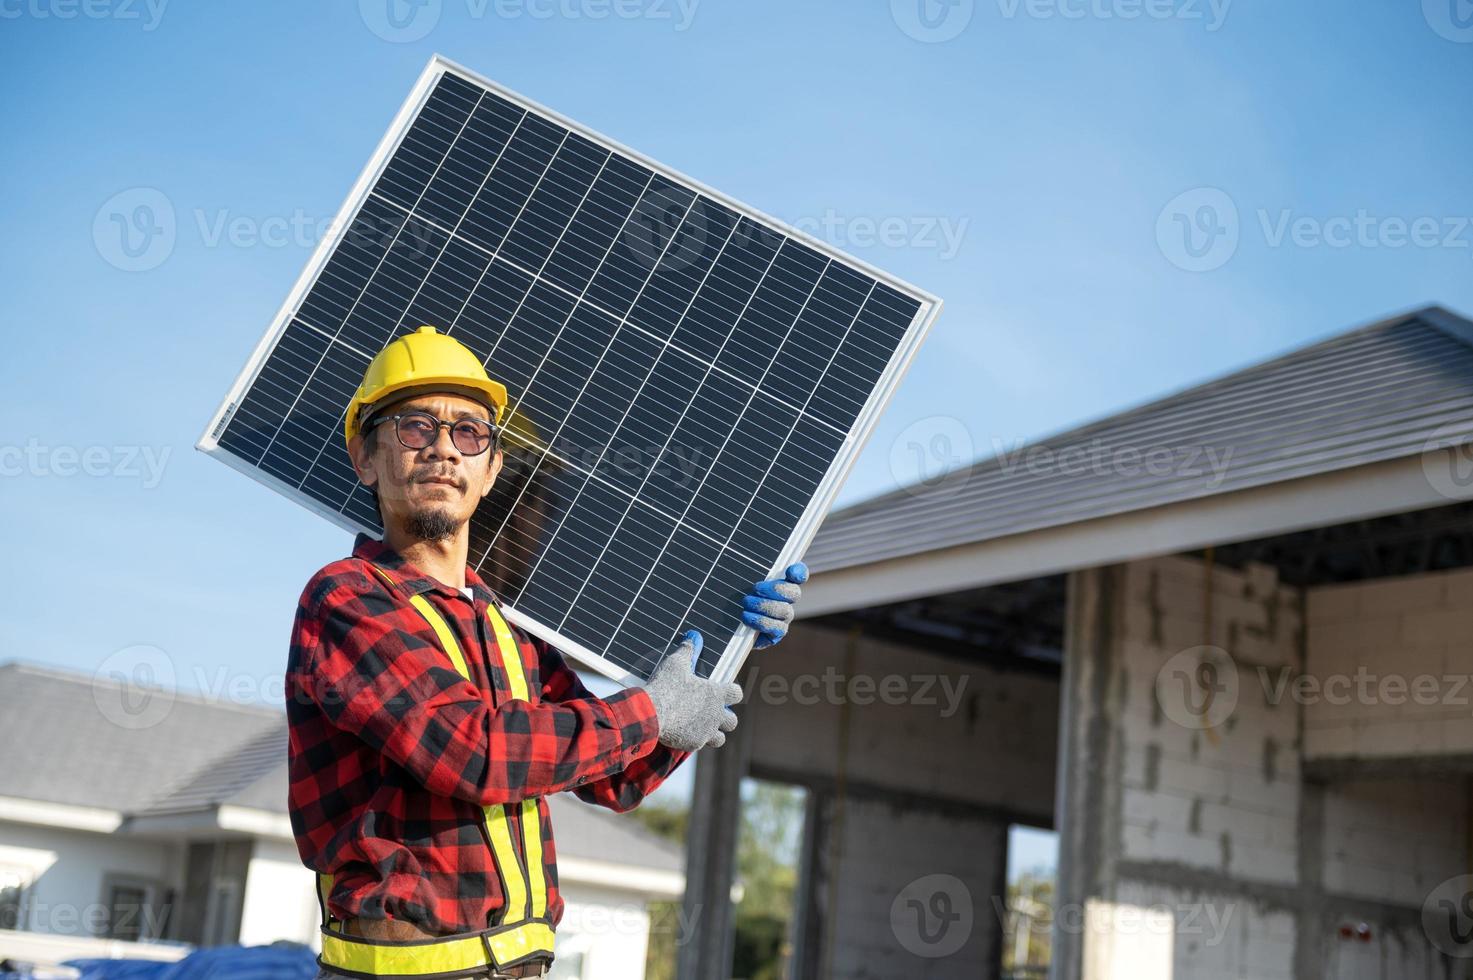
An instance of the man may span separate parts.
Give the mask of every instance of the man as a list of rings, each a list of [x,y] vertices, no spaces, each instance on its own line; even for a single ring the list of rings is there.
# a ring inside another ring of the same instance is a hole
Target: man
[[[467,564],[469,518],[495,483],[504,461],[498,439],[507,393],[459,341],[426,327],[390,343],[371,363],[348,409],[344,432],[356,475],[375,492],[384,529],[382,542],[360,534],[351,557],[329,564],[312,577],[300,597],[287,673],[291,818],[300,856],[318,875],[323,944],[320,977],[513,977],[546,975],[562,909],[546,796],[563,791],[621,812],[635,807],[696,749],[720,746],[735,725],[740,687],[699,678],[690,667],[702,640],[695,630],[659,664],[648,683],[602,699],[592,696],[555,648],[505,623],[498,598]],[[758,646],[769,646],[783,637],[807,571],[799,562],[782,579],[757,584],[744,603],[743,621],[759,631]]]

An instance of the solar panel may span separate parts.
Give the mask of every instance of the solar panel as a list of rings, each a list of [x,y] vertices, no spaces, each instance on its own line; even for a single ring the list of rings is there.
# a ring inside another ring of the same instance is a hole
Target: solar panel
[[[504,601],[509,619],[615,679],[643,678],[686,628],[699,628],[707,638],[698,673],[732,678],[754,639],[740,622],[741,598],[753,582],[776,574],[802,553],[939,307],[939,300],[437,56],[431,61],[305,271],[200,439],[199,447],[350,530],[381,531],[373,497],[357,480],[341,441],[344,412],[370,358],[392,339],[428,323],[476,351],[509,392],[503,473],[472,521],[470,562]]]

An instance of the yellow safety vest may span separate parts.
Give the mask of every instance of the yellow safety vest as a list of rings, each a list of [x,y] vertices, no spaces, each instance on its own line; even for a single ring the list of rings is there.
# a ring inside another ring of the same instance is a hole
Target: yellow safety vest
[[[548,916],[538,798],[513,803],[488,805],[483,808],[485,824],[506,900],[500,922],[492,928],[424,940],[386,941],[349,936],[332,925],[341,922],[329,913],[327,901],[332,885],[332,875],[317,874],[322,944],[319,963],[338,972],[376,978],[423,978],[464,974],[482,968],[512,966],[535,956],[552,956],[555,932]],[[514,700],[530,701],[525,673],[511,630],[494,605],[488,603],[487,614]],[[445,618],[420,594],[409,600],[429,624],[462,677],[472,679],[459,644]],[[526,863],[525,871],[513,842],[509,815],[512,807],[520,807]],[[376,565],[373,569],[392,587],[393,581]]]

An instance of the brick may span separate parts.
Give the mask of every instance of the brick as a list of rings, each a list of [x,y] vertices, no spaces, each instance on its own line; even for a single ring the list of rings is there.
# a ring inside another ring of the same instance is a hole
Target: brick
[[[1247,586],[1255,597],[1264,598],[1278,593],[1279,589],[1278,571],[1275,566],[1260,562],[1248,562],[1244,567],[1244,576]]]
[[[1450,753],[1460,753],[1473,752],[1473,717],[1446,719],[1441,722],[1443,751]]]
[[[1454,642],[1461,638],[1473,637],[1473,605],[1457,608],[1447,608],[1418,610],[1402,616],[1402,640],[1407,644],[1415,645]]]
[[[1234,876],[1246,879],[1292,885],[1297,882],[1297,854],[1296,850],[1256,846],[1241,847],[1234,844],[1229,870]]]
[[[1351,725],[1338,723],[1311,725],[1307,719],[1304,733],[1305,743],[1304,754],[1307,759],[1316,759],[1349,756],[1353,754],[1353,738]]]
[[[1438,608],[1444,604],[1446,595],[1444,577],[1437,575],[1417,575],[1390,579],[1383,579],[1367,585],[1363,602],[1390,612],[1406,612]]]
[[[1306,612],[1310,627],[1327,623],[1353,619],[1360,615],[1362,587],[1357,584],[1323,586],[1309,589],[1306,596]]]
[[[1473,607],[1473,571],[1455,571],[1447,574],[1444,578],[1444,601],[1447,608],[1466,608]]]

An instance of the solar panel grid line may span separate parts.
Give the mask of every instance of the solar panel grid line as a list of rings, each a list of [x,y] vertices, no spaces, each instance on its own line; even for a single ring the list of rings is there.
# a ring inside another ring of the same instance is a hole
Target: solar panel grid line
[[[668,550],[671,542],[674,540],[674,532],[662,546],[660,553],[657,556],[654,565],[652,565],[651,571],[641,583],[635,594],[638,594],[644,590],[649,586],[649,580],[654,568],[659,566],[660,561]],[[616,636],[623,626],[633,608],[631,604],[631,606],[615,626],[614,631]],[[700,490],[699,486],[696,491],[692,495],[690,503],[687,506],[687,511],[682,513],[681,518],[682,522],[691,505],[693,505],[696,498],[699,494]],[[685,616],[688,616],[695,605],[695,601],[699,599],[700,591],[698,588],[696,595],[696,597],[687,608]],[[724,551],[730,542],[729,536],[727,541],[722,542],[722,547]],[[778,254],[775,252],[771,261],[775,262]],[[814,291],[817,291],[818,280],[815,281]],[[707,472],[707,478],[710,475],[710,471]],[[739,318],[737,322],[741,323],[741,318]],[[776,454],[774,454],[773,459],[776,460]],[[704,476],[702,480],[707,479]],[[769,262],[769,269],[771,265]],[[858,314],[856,312],[856,319]],[[796,318],[794,322],[796,323]]]
[[[759,486],[765,485],[784,449],[792,437],[802,417],[801,413],[799,418],[795,418],[792,426],[784,437],[783,441],[776,451],[770,454],[767,467],[759,481]],[[754,494],[747,502],[743,509],[742,514],[732,524],[732,529],[723,545],[723,551],[730,550],[730,545],[732,540],[758,495]],[[865,302],[859,305],[846,333],[854,327],[870,297],[867,295]],[[696,593],[697,598],[702,595],[711,573],[697,586]],[[729,680],[729,676],[724,678],[718,663],[712,665],[713,676]],[[697,604],[693,601],[686,611],[685,615],[689,616]],[[810,401],[813,393],[819,389],[816,383],[809,396]],[[734,675],[734,667],[727,674]],[[822,373],[826,373],[828,365],[825,365],[825,372],[820,373],[820,380]],[[872,286],[870,291],[872,296],[874,286]],[[818,287],[815,283],[815,292]]]
[[[527,110],[522,110],[517,122],[505,143],[497,150],[495,158],[478,185],[476,190],[454,227],[448,230],[449,237],[455,237],[474,203],[474,200],[480,195],[500,164],[508,147],[514,142],[517,134],[520,130],[522,124],[528,116]],[[427,193],[433,181],[426,185],[425,192]],[[466,124],[468,126],[472,116],[468,116]],[[469,302],[469,293],[466,301]],[[486,268],[490,268],[489,262]],[[463,126],[462,133],[465,131]]]
[[[475,242],[467,241],[467,244],[485,251],[495,259],[498,259],[526,274],[536,276],[532,272]],[[575,297],[576,301],[608,316],[624,322],[625,318],[589,300]],[[718,366],[717,370],[739,383],[750,386],[752,383],[740,375],[725,368]],[[628,325],[647,334],[665,344],[670,345],[670,341],[661,339],[654,333],[634,322],[629,322]],[[576,295],[557,283],[539,279],[535,282],[540,282],[569,296]],[[815,420],[838,431],[844,431],[842,428],[822,418],[816,418]],[[427,219],[421,219],[438,230],[449,231]],[[786,406],[796,410],[798,406],[790,402],[784,402]],[[695,357],[695,355],[676,346],[676,349]],[[402,209],[402,205],[389,201],[391,205]]]
[[[592,575],[596,574],[598,569],[596,563],[594,569],[587,580],[585,580],[585,585],[592,580]],[[569,610],[575,609],[578,597],[579,596],[575,596],[574,600],[569,603]],[[633,511],[627,505],[623,513],[625,517]],[[615,529],[611,534],[617,534],[617,530],[622,524],[622,517],[621,522],[616,524]],[[639,501],[639,503],[646,503],[643,501]]]
[[[508,511],[507,517],[503,521],[502,525],[498,528],[497,532],[493,537],[493,542],[504,531],[506,520],[509,520],[511,513],[515,511],[516,507],[521,501],[527,486],[530,486],[531,480],[535,479],[543,461],[546,459],[546,452],[539,460],[531,475],[527,483],[519,493],[517,498],[512,504]],[[589,281],[591,283],[593,278],[597,275],[598,270],[601,269],[609,254],[612,254],[613,244],[611,243],[594,272]],[[490,555],[490,545],[481,557],[480,562],[483,563],[489,559]],[[653,174],[651,174],[650,180],[646,182],[645,186],[641,191],[641,198],[646,191],[653,180]],[[630,214],[626,217],[621,229],[626,226],[629,220],[631,220],[634,212],[631,210]],[[550,444],[553,440],[549,439],[548,451],[550,451]],[[493,346],[492,356],[494,359],[495,349]],[[587,286],[585,286],[584,291],[586,293]],[[580,293],[580,298],[584,294]],[[530,296],[530,288],[528,294]]]
[[[286,416],[283,417],[282,424],[278,427],[276,432],[268,443],[262,455],[263,457],[270,452],[272,446],[280,434],[286,423],[286,419],[290,414],[293,409],[289,408]],[[398,239],[405,225],[401,224],[389,246],[385,251],[384,255],[380,260],[379,265],[375,268],[381,268],[383,263],[392,252],[393,245]],[[373,277],[371,276],[364,280],[364,285],[347,316],[351,316],[352,310],[357,308],[372,281]],[[445,160],[448,156],[450,150],[447,146],[446,154],[441,158],[436,170],[437,174],[440,166],[443,166]],[[322,360],[319,360],[318,367],[320,367],[323,359],[325,361],[327,354],[327,349],[325,349]],[[306,479],[305,473],[302,480],[298,485],[299,487],[304,483]],[[308,375],[307,384],[310,384],[313,375]],[[477,106],[483,98],[484,100],[484,94],[477,99]],[[469,122],[469,114],[465,123],[462,124],[462,131],[465,124]],[[345,315],[344,322],[345,324],[347,319]],[[340,325],[338,333],[342,330]],[[421,190],[421,198],[424,192]],[[315,367],[313,373],[315,375],[316,369]],[[306,389],[304,385],[304,393]],[[310,473],[310,465],[308,471]]]
[[[653,466],[647,470],[641,478],[640,483],[621,514],[608,540],[609,544],[611,544],[638,502],[642,502],[640,496],[651,475],[655,472],[655,467]],[[713,261],[711,266],[703,276],[701,282],[692,293],[691,297],[677,321],[682,320],[688,314],[690,307],[694,304],[696,295],[704,284],[706,280],[718,265],[721,257],[736,231],[738,226],[738,222],[733,222],[732,227],[723,241],[722,245]],[[602,558],[604,551],[600,553],[591,564],[588,573],[584,578],[578,592],[573,596],[563,620],[558,623],[559,630],[566,624],[568,618],[572,613],[583,593],[593,578],[596,564]],[[684,420],[694,399],[692,398],[682,410],[680,418],[671,429],[664,442],[655,454],[656,461],[663,456],[676,432],[680,421]],[[618,631],[618,627],[622,625],[623,619],[621,618],[610,635],[609,641],[611,645]],[[722,349],[735,331],[736,324],[734,323],[723,340]],[[641,389],[648,383],[648,379],[654,375],[654,366],[641,384]],[[638,398],[639,391],[636,391],[634,398],[630,404],[630,409]],[[648,582],[648,574],[640,586],[641,590]],[[608,653],[608,646],[598,652]],[[707,373],[709,373],[710,365],[707,366]],[[676,519],[677,525],[680,520]],[[691,206],[694,206],[694,199]],[[701,381],[704,381],[704,374]],[[608,544],[604,549],[607,550]],[[664,350],[661,354],[663,357]],[[700,381],[697,385],[699,388]],[[674,238],[672,235],[672,243]]]
[[[543,560],[549,552],[553,543],[561,532],[570,516],[576,511],[578,502],[597,473],[597,468],[607,450],[609,443],[600,449],[599,454],[587,472],[587,476],[570,503],[568,509],[548,539],[548,547],[536,560],[526,576],[529,580],[534,576],[540,567]],[[646,375],[625,410],[625,414],[615,426],[616,431],[628,416],[628,411],[632,409],[644,385],[653,374],[653,365],[651,369]],[[595,375],[597,367],[601,365],[608,352],[607,347],[600,356],[599,360],[594,369],[585,380],[584,384],[574,401],[575,406],[581,399],[583,394]],[[566,424],[566,417],[559,430]],[[594,560],[596,564],[599,556],[596,556]],[[568,416],[571,417],[571,408]],[[517,506],[513,503],[513,509]],[[552,441],[556,439],[555,434]],[[632,503],[634,498],[630,498]]]
[[[415,302],[430,278],[449,245],[449,239],[454,237],[455,233],[463,222],[474,204],[475,194],[458,219],[454,228],[447,230],[447,243],[439,252],[424,278],[419,281],[414,293],[405,306],[405,316],[413,307]],[[515,134],[520,130],[521,122],[528,115],[524,111],[507,142],[498,151],[495,159],[478,187],[476,194],[478,195],[487,182],[496,171],[507,149],[515,138]],[[436,176],[454,151],[456,145],[474,117],[475,112],[484,100],[484,95],[477,100],[476,105],[466,117],[455,137],[451,142],[435,171]],[[325,440],[309,467],[308,472],[304,474],[300,485],[304,485],[309,477],[312,469],[321,458],[322,454],[332,442]],[[418,199],[423,200],[434,185],[434,176],[433,174],[420,194]],[[512,219],[511,227],[514,227],[522,212]],[[340,509],[345,508],[351,497],[347,497]],[[538,179],[539,184],[546,173],[545,169]],[[392,251],[392,243],[390,249],[386,250],[385,259]],[[412,207],[409,211],[410,218],[415,215]],[[550,159],[547,168],[551,167]],[[523,211],[527,203],[523,203]],[[365,292],[367,288],[367,279],[365,285]],[[398,319],[402,322],[403,316]],[[535,194],[535,185],[533,191]]]
[[[573,406],[570,406],[568,418],[570,418],[573,410],[581,399],[596,374],[598,368],[607,356],[611,348],[605,348],[594,367],[585,380],[583,385],[578,394],[574,399]],[[639,391],[642,390],[644,384],[653,373],[653,369],[654,365],[652,364],[650,372],[641,383],[641,388],[636,390],[635,395],[631,398],[619,423],[616,423],[614,427],[616,431],[622,423],[628,416],[628,411],[632,409],[638,397]],[[646,277],[640,288],[641,295],[648,284],[659,267],[658,259],[652,266],[650,272]],[[602,461],[603,455],[607,448],[607,445],[600,450],[599,455],[590,468],[590,472],[596,471],[598,464]],[[675,240],[675,236],[672,235],[661,254],[662,259],[669,246]],[[570,506],[569,513],[576,505],[578,497],[576,497]],[[694,205],[695,198],[687,208],[686,214],[689,214],[689,207]],[[566,425],[567,419],[566,417],[559,430]],[[622,326],[627,325],[627,322],[621,320],[620,325]],[[556,538],[557,530],[555,529],[552,537]],[[536,568],[534,565],[533,571],[529,574],[535,574]],[[580,497],[583,488],[580,488],[579,495]],[[682,215],[682,222],[686,216]],[[609,251],[612,252],[612,245]],[[631,304],[631,309],[633,308],[633,304]],[[658,357],[655,362],[658,363]],[[633,213],[631,211],[631,219]],[[637,296],[635,301],[637,304]],[[555,441],[555,437],[551,441]]]
[[[725,349],[726,344],[735,333],[736,329],[740,324],[744,318],[747,309],[749,308],[753,298],[760,289],[762,284],[765,280],[768,273],[775,262],[781,248],[774,250],[765,267],[762,274],[754,286],[752,292],[744,303],[742,309],[734,319],[718,352]],[[698,385],[703,384],[713,368],[715,363],[714,356],[707,364],[708,369]],[[695,397],[693,397],[683,412],[681,420],[682,421],[696,401]],[[669,440],[674,438],[675,433],[679,430],[679,420],[672,428],[670,434],[667,438],[667,445]],[[642,588],[648,584],[648,575],[642,584]],[[734,235],[737,227],[734,223],[731,235]],[[716,264],[714,261],[712,267],[714,271]],[[692,304],[695,300],[694,294],[692,298]],[[730,242],[730,234],[727,241]],[[725,248],[725,244],[723,244],[723,252]],[[683,511],[681,517],[685,516]],[[696,492],[699,493],[699,486]],[[704,534],[704,531],[697,532]]]
[[[799,556],[939,308],[937,299],[437,56],[427,68],[342,207],[354,234],[324,239],[200,439],[199,447],[346,528],[378,527],[376,508],[348,465],[329,451],[369,352],[422,321],[462,337],[514,393],[511,420],[531,412],[536,428],[506,434],[526,460],[471,530],[483,574],[496,571],[508,620],[625,683],[649,672],[650,655],[677,637],[681,611],[710,637],[700,673],[733,673],[750,644],[751,632],[739,624],[741,591]],[[511,522],[535,492],[533,510]]]
[[[772,455],[769,464],[768,472],[763,477],[764,482],[776,462],[782,455],[797,429],[802,416],[795,420],[793,425],[785,435],[782,443]],[[857,324],[874,291],[878,284],[873,283],[868,294],[856,309],[854,316],[846,329],[845,338],[851,333],[855,324]],[[746,515],[746,510],[749,510],[756,497],[749,500],[741,518],[733,526],[733,530],[726,543],[729,547],[731,538],[735,535]],[[819,381],[826,374],[842,344],[842,339],[841,344],[835,348],[824,368],[819,374]],[[820,384],[815,384],[808,397],[810,401],[818,389]],[[807,401],[804,406],[806,409]]]
[[[580,303],[582,302],[580,293],[580,297],[576,299],[570,311],[567,319],[559,329],[559,333],[555,336],[545,352],[542,359],[539,363],[538,367],[534,372],[532,377],[528,379],[527,386],[527,390],[530,391],[532,385],[545,364],[549,355],[569,323],[571,323],[573,318],[576,314]],[[585,379],[584,387],[580,391],[580,396],[582,390],[586,390],[588,382],[592,380],[592,375],[591,373],[587,379]],[[654,274],[655,268],[652,268],[649,274],[651,278]],[[608,254],[612,254],[613,246],[611,245],[608,251]],[[493,359],[492,363],[494,364],[494,359],[495,349],[492,354]],[[648,282],[648,277],[647,277],[645,282],[646,286]],[[600,358],[600,364],[602,361],[602,354]],[[634,212],[631,212],[631,219]],[[565,419],[563,424],[567,423]],[[622,321],[620,325],[624,325]],[[504,333],[502,337],[506,336]],[[571,406],[569,410],[571,413]],[[644,288],[642,285],[641,290]],[[603,353],[606,354],[607,350]],[[590,280],[590,285],[592,281]]]

